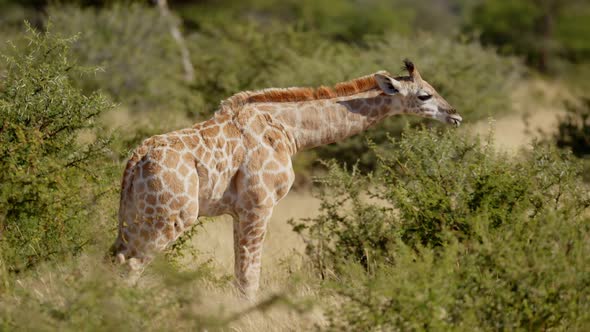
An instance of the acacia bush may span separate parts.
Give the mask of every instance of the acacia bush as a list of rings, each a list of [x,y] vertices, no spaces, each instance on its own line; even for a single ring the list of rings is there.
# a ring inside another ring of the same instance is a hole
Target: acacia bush
[[[590,326],[589,303],[588,298],[589,272],[588,218],[563,219],[559,214],[547,214],[526,222],[514,223],[499,230],[490,230],[486,221],[474,220],[476,240],[462,243],[454,240],[437,249],[426,247],[413,249],[400,242],[393,255],[396,264],[378,264],[370,275],[353,263],[347,264],[337,283],[333,283],[330,289],[344,301],[340,308],[330,310],[327,330],[341,331],[400,330],[458,330],[462,331],[485,330],[562,330],[586,331]]]
[[[29,27],[24,46],[13,49],[0,57],[0,71],[2,78],[0,89],[0,191],[0,259],[5,269],[15,272],[30,268],[43,261],[52,260],[79,253],[92,240],[90,235],[99,218],[96,214],[99,199],[107,190],[110,184],[111,165],[106,157],[109,138],[95,130],[95,121],[102,114],[113,107],[108,99],[99,93],[86,95],[72,85],[71,75],[83,75],[87,72],[70,59],[69,49],[74,39],[61,37],[51,32],[39,33]]]
[[[438,134],[433,130],[410,131],[391,143],[395,148],[379,155],[378,175],[364,176],[358,172],[348,173],[336,164],[330,164],[330,174],[320,181],[327,185],[321,193],[322,211],[318,217],[294,223],[294,228],[303,235],[307,243],[307,253],[321,277],[331,280],[329,289],[341,296],[345,304],[329,313],[331,330],[452,329],[466,330],[529,329],[582,329],[590,324],[588,312],[590,247],[587,240],[590,235],[588,212],[590,201],[587,188],[580,181],[580,167],[576,160],[553,149],[537,146],[521,159],[510,158],[495,151],[490,138],[484,140],[448,131]]]
[[[263,76],[272,66],[285,61],[295,52],[299,54],[310,54],[318,44],[327,44],[318,34],[313,32],[303,33],[291,26],[282,26],[274,25],[265,29],[254,23],[229,24],[213,25],[205,22],[198,33],[187,35],[187,44],[190,49],[196,73],[195,88],[202,96],[206,103],[203,113],[209,115],[216,111],[220,101],[240,91],[267,88],[271,86],[264,80]],[[291,85],[300,83],[291,82]]]
[[[200,26],[204,24],[226,25],[229,20],[239,23],[257,18],[263,25],[271,21],[275,21],[290,25],[297,24],[306,31],[320,32],[326,38],[354,43],[360,43],[366,34],[380,34],[387,30],[393,30],[403,33],[408,33],[417,26],[422,27],[422,20],[415,20],[417,7],[408,1],[401,0],[372,0],[361,3],[356,1],[342,0],[333,1],[291,0],[282,1],[279,7],[276,2],[265,0],[247,0],[239,2],[223,0],[210,3],[186,4],[179,9],[180,15],[191,24]]]
[[[116,2],[100,9],[92,8],[82,8],[71,5],[60,5],[48,6],[47,17],[51,21],[55,31],[67,35],[79,34],[79,37],[72,46],[72,54],[82,65],[103,68],[94,75],[76,78],[76,83],[88,91],[100,89],[117,101],[134,111],[147,111],[189,113],[203,108],[199,93],[191,89],[190,82],[184,82],[180,52],[170,33],[168,23],[155,8],[136,2]]]

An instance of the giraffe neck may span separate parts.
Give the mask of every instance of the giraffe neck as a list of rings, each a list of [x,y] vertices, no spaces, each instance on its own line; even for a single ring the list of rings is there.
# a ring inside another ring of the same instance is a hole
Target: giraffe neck
[[[278,103],[258,106],[262,110],[269,110],[273,117],[280,121],[293,136],[297,151],[337,142],[361,132],[372,126],[391,115],[404,113],[404,107],[399,99],[384,95],[379,91],[374,90],[355,95],[330,99],[324,99],[300,102]]]

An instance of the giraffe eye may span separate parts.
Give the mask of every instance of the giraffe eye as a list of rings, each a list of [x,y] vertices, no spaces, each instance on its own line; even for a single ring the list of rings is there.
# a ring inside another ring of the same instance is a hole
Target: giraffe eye
[[[425,101],[431,98],[433,96],[429,94],[425,94],[427,95],[419,95],[418,98],[423,101]]]

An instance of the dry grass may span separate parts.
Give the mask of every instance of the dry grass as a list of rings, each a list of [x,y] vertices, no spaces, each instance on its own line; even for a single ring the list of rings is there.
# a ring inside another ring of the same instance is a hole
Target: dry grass
[[[287,224],[287,220],[294,218],[305,218],[317,215],[320,205],[320,201],[307,192],[292,192],[276,206],[270,222],[265,242],[265,247],[263,257],[265,273],[283,272],[283,268],[277,268],[283,260],[295,254],[303,254],[304,244],[297,234],[291,230],[291,226]],[[213,222],[205,223],[203,227],[194,238],[193,243],[200,253],[203,260],[211,259],[217,270],[221,273],[233,274],[233,252],[232,219],[228,216],[217,217]]]
[[[297,300],[311,299],[319,302],[317,284],[303,258],[304,243],[287,223],[288,219],[311,217],[318,213],[320,201],[307,192],[292,192],[278,204],[270,221],[263,254],[263,263],[259,301],[263,301],[276,294],[282,294]],[[233,276],[233,238],[231,216],[222,216],[204,224],[203,227],[193,239],[193,245],[199,252],[197,263],[209,261],[218,277]],[[323,319],[321,311],[317,306],[302,314],[284,306],[275,306],[264,312],[253,312],[231,324],[232,330],[237,331],[297,331],[308,330],[315,324],[322,324]],[[216,312],[223,311],[230,315],[245,310],[252,304],[238,297],[234,289],[229,285],[210,284],[204,292],[204,298],[208,300],[198,309],[207,312]],[[188,260],[183,263],[189,265],[196,263]]]
[[[485,135],[490,130],[490,126],[494,129],[493,136],[495,144],[498,148],[511,153],[517,153],[520,149],[529,147],[532,139],[553,134],[557,127],[558,117],[564,113],[563,101],[574,99],[570,92],[558,83],[537,79],[522,84],[513,92],[511,97],[514,108],[514,112],[498,118],[492,116],[490,120],[482,121],[472,124],[465,124],[464,129],[472,131],[476,134]]]

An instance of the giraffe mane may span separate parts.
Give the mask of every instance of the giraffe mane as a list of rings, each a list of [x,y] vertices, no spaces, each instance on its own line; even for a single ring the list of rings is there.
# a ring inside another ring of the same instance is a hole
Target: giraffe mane
[[[221,102],[221,109],[228,109],[236,110],[247,104],[253,103],[272,102],[278,103],[283,102],[291,102],[308,101],[349,96],[379,88],[377,83],[374,77],[375,73],[339,83],[332,87],[322,86],[316,88],[306,87],[272,88],[254,91],[248,91],[240,92]],[[386,71],[379,71],[378,73],[389,75]]]

